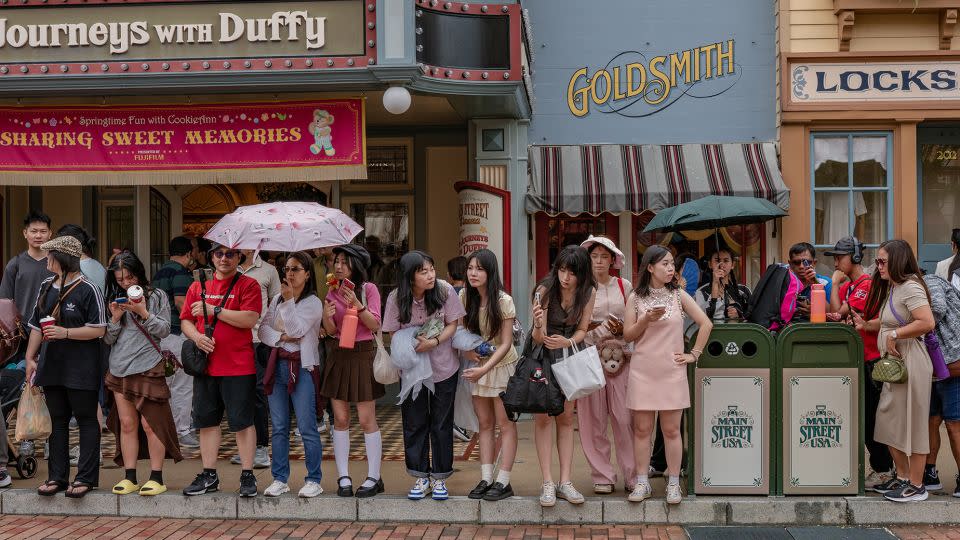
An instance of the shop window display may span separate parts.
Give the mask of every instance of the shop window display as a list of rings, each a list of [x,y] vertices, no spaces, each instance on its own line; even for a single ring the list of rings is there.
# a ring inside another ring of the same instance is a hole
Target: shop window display
[[[922,191],[923,210],[921,219],[923,220],[923,243],[949,245],[951,231],[960,221],[960,145],[952,144],[925,144],[921,145]]]
[[[351,217],[365,229],[354,241],[363,244],[371,255],[370,279],[377,285],[384,303],[391,290],[396,289],[399,259],[410,250],[409,233],[410,222],[409,203],[354,203],[349,206]]]

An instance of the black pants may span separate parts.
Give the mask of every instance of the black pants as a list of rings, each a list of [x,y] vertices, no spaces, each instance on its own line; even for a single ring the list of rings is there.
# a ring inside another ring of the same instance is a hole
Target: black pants
[[[871,379],[874,366],[874,362],[865,363],[863,382],[864,392],[864,422],[865,426],[864,437],[865,446],[869,454],[870,467],[875,471],[880,472],[892,471],[894,467],[891,455],[887,446],[874,440],[874,433],[877,409],[883,385]]]
[[[46,402],[52,420],[52,432],[49,439],[48,479],[65,484],[69,481],[69,424],[71,416],[76,418],[79,430],[79,445],[80,451],[78,469],[75,480],[97,486],[99,481],[100,455],[100,428],[97,418],[97,409],[99,393],[97,390],[74,390],[59,386],[46,386],[44,390]]]
[[[655,429],[655,437],[654,444],[651,456],[650,464],[656,470],[666,472],[667,465],[664,440],[658,416]],[[685,439],[685,415],[682,415],[680,426],[681,439]],[[685,448],[682,455],[681,468],[685,469],[687,465],[687,456]],[[638,471],[639,474],[644,474],[648,471]]]
[[[458,373],[449,378],[435,384],[435,392],[431,393],[427,388],[421,388],[416,400],[408,397],[401,405],[406,468],[409,475],[419,478],[430,476],[436,479],[445,479],[453,473],[453,429],[454,405],[458,382]]]
[[[256,344],[255,353],[256,379],[256,387],[254,403],[254,424],[256,432],[257,447],[265,447],[269,446],[270,437],[269,426],[269,408],[266,396],[264,392],[264,375],[266,366],[269,359],[270,351],[270,347],[262,344]]]

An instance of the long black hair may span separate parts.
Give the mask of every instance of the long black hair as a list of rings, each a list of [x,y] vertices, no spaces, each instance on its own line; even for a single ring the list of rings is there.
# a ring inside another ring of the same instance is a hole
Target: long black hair
[[[959,250],[953,258],[948,271],[948,279],[949,281],[956,271],[960,269],[960,228],[952,228],[951,242],[954,249]]]
[[[487,280],[485,288],[487,301],[486,313],[490,331],[490,336],[481,336],[492,339],[499,336],[503,323],[503,318],[499,303],[500,294],[504,290],[500,275],[496,256],[490,249],[481,249],[471,254],[467,259],[467,268],[474,261],[487,273]],[[464,322],[467,329],[476,334],[481,335],[480,320],[480,310],[481,298],[478,289],[472,286],[467,278],[464,286],[465,296],[465,306],[466,314]]]
[[[654,245],[647,248],[642,257],[639,266],[639,273],[638,282],[633,292],[639,297],[647,297],[650,293],[651,273],[648,268],[649,265],[654,265],[658,263],[671,253],[668,249],[658,245]],[[664,285],[670,290],[675,290],[679,288],[675,280],[672,280]]]
[[[534,289],[534,298],[538,289],[542,287],[545,292],[541,299],[541,306],[546,307],[551,306],[562,307],[561,288],[558,275],[560,270],[564,269],[573,273],[577,279],[577,285],[574,296],[574,304],[567,318],[568,322],[574,321],[579,322],[596,285],[592,272],[590,257],[586,249],[577,245],[569,245],[561,250],[554,262],[549,274]]]
[[[337,256],[343,255],[351,271],[350,280],[355,284],[358,299],[360,297],[360,293],[363,289],[363,284],[370,280],[368,270],[370,262],[370,258],[366,249],[361,246],[354,244],[333,249],[334,257],[334,265]]]
[[[413,284],[416,274],[428,264],[435,267],[434,259],[428,254],[419,250],[412,250],[403,255],[399,262],[399,276],[396,292],[396,298],[400,324],[408,324],[411,319],[413,299]],[[424,299],[427,315],[432,315],[443,307],[446,301],[448,292],[444,281],[437,279],[434,288],[425,291]]]
[[[286,266],[291,260],[295,260],[301,264],[308,275],[301,293],[297,298],[295,304],[308,297],[315,294],[315,280],[313,279],[313,260],[311,256],[305,252],[299,251],[290,254],[284,261],[283,266]],[[281,266],[282,275],[281,279],[286,280],[286,273]]]
[[[145,297],[149,297],[152,293],[146,273],[145,266],[133,251],[125,250],[115,256],[107,269],[105,299],[107,303],[111,302],[117,298],[126,296],[126,290],[120,286],[116,278],[116,272],[122,270],[127,270],[131,275],[137,279],[138,283],[145,291]]]

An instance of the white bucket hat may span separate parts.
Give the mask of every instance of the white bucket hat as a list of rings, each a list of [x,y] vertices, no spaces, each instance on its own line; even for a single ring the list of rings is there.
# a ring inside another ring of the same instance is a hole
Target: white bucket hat
[[[622,269],[624,265],[625,257],[622,251],[615,245],[613,241],[606,237],[590,235],[586,240],[581,243],[581,247],[588,250],[595,244],[600,244],[614,254],[614,260],[612,265],[612,269]]]

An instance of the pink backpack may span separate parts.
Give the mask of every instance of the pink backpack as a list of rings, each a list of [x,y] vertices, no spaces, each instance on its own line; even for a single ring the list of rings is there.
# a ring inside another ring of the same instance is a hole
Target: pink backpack
[[[764,273],[751,296],[746,320],[760,325],[772,331],[776,331],[781,329],[791,322],[796,312],[798,295],[803,289],[802,283],[786,264],[770,264]]]

